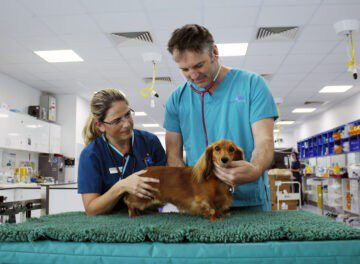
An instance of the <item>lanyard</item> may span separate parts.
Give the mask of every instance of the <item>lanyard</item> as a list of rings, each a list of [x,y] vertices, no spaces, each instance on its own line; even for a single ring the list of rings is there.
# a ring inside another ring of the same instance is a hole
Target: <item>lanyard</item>
[[[218,70],[213,80],[205,87],[207,89],[200,91],[202,90],[198,90],[192,85],[194,84],[190,84],[190,88],[195,92],[201,96],[202,115],[202,122],[205,140],[206,148],[208,145],[208,138],[205,120],[204,105],[204,98],[206,93],[209,93],[210,90],[214,85],[217,79],[220,72],[222,66],[220,65]]]
[[[105,142],[106,140],[106,145],[108,149],[110,156],[119,176],[119,179],[122,180],[123,178],[123,174],[125,173],[125,169],[127,166],[128,162],[132,155],[132,146],[129,154],[124,155],[124,160],[122,168],[122,171],[120,171],[120,170],[115,159],[115,156],[113,151],[106,137],[107,136],[104,136]],[[132,158],[134,159],[133,164],[132,172],[134,172],[135,166],[135,156]]]

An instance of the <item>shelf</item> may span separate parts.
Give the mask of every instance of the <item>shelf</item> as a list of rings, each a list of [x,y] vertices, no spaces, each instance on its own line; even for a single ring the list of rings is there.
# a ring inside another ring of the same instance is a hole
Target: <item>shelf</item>
[[[350,128],[350,127],[360,125],[360,120],[356,120],[358,121],[348,123],[325,132],[315,135],[314,136],[298,142],[297,147],[298,145],[299,158],[304,159],[318,157],[330,156],[339,155],[360,151],[360,135],[351,136],[347,134]],[[338,138],[340,132],[343,137],[338,139],[334,140],[333,136],[335,133]],[[342,151],[339,153],[335,153],[335,149],[339,149],[341,147]]]

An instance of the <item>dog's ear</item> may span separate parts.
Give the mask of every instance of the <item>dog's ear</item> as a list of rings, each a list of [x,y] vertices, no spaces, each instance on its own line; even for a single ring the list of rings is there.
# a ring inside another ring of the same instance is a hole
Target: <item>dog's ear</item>
[[[204,179],[207,180],[208,180],[213,170],[213,148],[212,146],[208,146],[206,150],[206,158],[205,162],[206,164],[205,171],[203,175]]]
[[[208,146],[205,151],[200,158],[196,164],[193,169],[193,172],[194,176],[198,183],[199,182],[200,182],[208,179],[212,171],[213,167],[212,155],[213,149],[212,151],[212,146]]]
[[[234,157],[234,161],[241,160],[245,160],[244,155],[242,148],[238,147],[237,147],[235,151]]]

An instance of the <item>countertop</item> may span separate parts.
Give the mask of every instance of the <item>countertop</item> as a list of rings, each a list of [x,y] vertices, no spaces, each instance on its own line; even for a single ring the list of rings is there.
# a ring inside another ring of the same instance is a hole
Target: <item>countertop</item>
[[[11,189],[40,189],[42,185],[43,186],[49,185],[47,186],[52,189],[77,189],[77,183],[71,183],[73,182],[69,183],[56,183],[58,184],[50,183],[40,183],[42,184],[36,183],[21,183],[7,184],[9,183],[4,184],[0,184],[0,190]]]

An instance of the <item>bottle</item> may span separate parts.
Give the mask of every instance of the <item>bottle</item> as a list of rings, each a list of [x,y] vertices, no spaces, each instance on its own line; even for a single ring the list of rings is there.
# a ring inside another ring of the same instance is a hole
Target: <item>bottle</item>
[[[4,179],[5,177],[7,183],[14,183],[13,173],[11,165],[11,164],[10,160],[6,165],[4,176]]]
[[[337,162],[336,164],[333,168],[334,174],[336,175],[340,174],[340,168]]]

